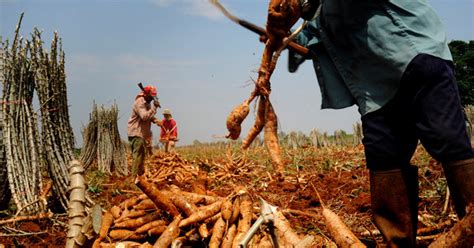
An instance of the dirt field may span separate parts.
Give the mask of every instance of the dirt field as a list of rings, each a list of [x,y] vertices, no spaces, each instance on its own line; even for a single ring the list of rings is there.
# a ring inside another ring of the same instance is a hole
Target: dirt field
[[[375,240],[380,243],[381,237],[376,233],[367,232],[377,230],[371,221],[370,199],[368,173],[365,164],[362,146],[333,147],[317,149],[313,148],[284,149],[284,157],[288,165],[286,173],[280,179],[274,175],[269,157],[263,147],[254,148],[242,155],[237,146],[211,146],[201,145],[178,149],[179,156],[187,160],[191,164],[208,171],[207,180],[208,190],[220,196],[228,195],[239,185],[245,186],[253,196],[260,196],[268,202],[281,208],[295,230],[301,233],[319,234],[325,236],[329,236],[320,214],[321,204],[315,192],[319,192],[324,203],[332,210],[337,213],[358,237],[371,246],[375,245]],[[412,162],[419,166],[420,181],[419,228],[431,227],[452,218],[453,211],[450,206],[445,214],[442,207],[445,203],[446,185],[440,165],[430,158],[423,149],[419,147]],[[1,227],[0,244],[4,244],[8,247],[64,247],[67,219],[64,214],[55,214],[54,219],[10,224]],[[114,175],[105,175],[97,171],[89,171],[87,175],[89,186],[89,193],[96,202],[100,203],[103,208],[107,209],[139,193],[139,189],[134,185],[132,176],[122,177]],[[423,246],[429,243],[442,229],[431,228],[435,231],[421,234],[420,244]],[[170,175],[162,181],[167,184],[175,184],[184,189],[191,189],[191,184],[184,184],[178,180],[176,175]],[[156,164],[157,157],[153,157],[147,162],[148,168],[157,168],[163,165]],[[10,210],[3,212],[1,217],[7,217],[15,212],[14,205]],[[159,156],[166,156],[158,151],[154,152]]]

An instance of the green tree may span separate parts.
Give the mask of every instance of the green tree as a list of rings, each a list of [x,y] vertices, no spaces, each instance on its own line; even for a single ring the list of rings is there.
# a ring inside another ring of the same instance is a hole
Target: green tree
[[[449,43],[449,47],[453,56],[454,64],[456,72],[456,79],[458,83],[461,98],[461,102],[463,106],[470,105],[474,105],[474,40],[467,42],[458,40],[454,40]]]

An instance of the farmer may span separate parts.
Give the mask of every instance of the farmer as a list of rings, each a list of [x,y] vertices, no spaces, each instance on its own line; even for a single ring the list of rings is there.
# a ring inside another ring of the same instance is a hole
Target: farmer
[[[457,214],[462,219],[466,214],[466,207],[474,201],[474,154],[467,134],[451,56],[441,21],[425,0],[359,1],[337,0],[298,0],[294,9],[300,10],[301,17],[310,21],[305,29],[297,36],[296,41],[310,49],[322,96],[322,108],[340,109],[356,104],[361,115],[364,136],[363,141],[367,166],[370,172],[371,197],[374,221],[384,237],[389,247],[416,247],[418,187],[417,167],[409,163],[419,140],[433,158],[442,164]],[[289,71],[293,73],[306,58],[289,51]],[[267,26],[278,27],[282,22],[270,22],[282,18],[269,16]],[[294,13],[282,13],[289,21]]]
[[[172,115],[171,110],[167,109],[166,108],[163,112],[164,119],[161,122],[161,127],[160,140],[163,144],[166,152],[172,151],[175,145],[176,144],[174,143],[178,141],[178,132],[177,125],[176,121],[172,118]]]
[[[131,148],[133,161],[132,170],[132,175],[141,175],[145,172],[144,163],[145,157],[147,153],[147,140],[150,141],[152,136],[151,129],[151,123],[158,121],[154,116],[160,103],[152,99],[158,94],[154,86],[146,86],[143,91],[136,96],[135,101],[132,108],[132,112],[128,122],[128,137]],[[152,100],[153,104],[151,104]]]

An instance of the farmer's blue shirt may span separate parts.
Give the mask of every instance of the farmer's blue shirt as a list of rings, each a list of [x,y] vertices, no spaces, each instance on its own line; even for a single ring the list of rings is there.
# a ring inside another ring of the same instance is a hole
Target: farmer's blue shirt
[[[325,0],[322,5],[320,16],[310,21],[304,30],[297,36],[296,41],[310,49],[315,55],[313,62],[322,94],[322,108],[330,108],[339,109],[358,104],[359,112],[363,115],[381,108],[395,95],[399,87],[400,80],[407,66],[414,57],[419,54],[429,54],[447,60],[452,60],[443,26],[438,16],[425,0]],[[289,70],[293,73],[305,58],[290,52]]]

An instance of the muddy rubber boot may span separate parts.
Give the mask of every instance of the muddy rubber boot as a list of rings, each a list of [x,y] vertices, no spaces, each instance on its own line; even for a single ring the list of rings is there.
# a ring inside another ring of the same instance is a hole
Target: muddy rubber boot
[[[417,206],[418,192],[418,185],[417,168],[411,166],[403,171],[399,169],[386,171],[370,171],[370,177],[371,197],[374,222],[383,235],[388,247],[416,247]]]
[[[409,166],[403,170],[404,175],[406,184],[407,184],[408,194],[411,213],[411,218],[412,218],[411,222],[413,229],[413,236],[415,236],[415,243],[416,241],[416,237],[418,222],[418,214],[419,192],[418,171],[418,167],[410,165],[411,166]]]
[[[443,164],[444,170],[448,185],[450,189],[451,194],[455,209],[459,219],[463,218],[466,214],[466,208],[470,202],[474,204],[474,158],[472,159],[463,160],[455,162]]]

